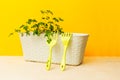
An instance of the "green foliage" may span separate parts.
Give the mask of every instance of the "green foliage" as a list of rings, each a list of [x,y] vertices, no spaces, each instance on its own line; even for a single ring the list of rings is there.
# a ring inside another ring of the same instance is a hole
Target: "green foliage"
[[[42,10],[40,11],[41,15],[41,19],[38,19],[41,21],[39,21],[35,19],[28,19],[26,23],[27,24],[22,24],[17,30],[16,28],[14,32],[19,33],[22,35],[20,36],[24,36],[25,33],[27,35],[25,36],[30,36],[31,31],[33,34],[34,35],[40,36],[41,33],[45,33],[45,37],[47,38],[47,42],[50,43],[52,39],[49,37],[55,33],[60,33],[58,34],[64,33],[62,28],[61,28],[59,23],[65,20],[63,20],[63,19],[59,17],[55,17],[52,11],[48,10]],[[9,36],[13,35],[13,33],[9,33],[11,34]]]

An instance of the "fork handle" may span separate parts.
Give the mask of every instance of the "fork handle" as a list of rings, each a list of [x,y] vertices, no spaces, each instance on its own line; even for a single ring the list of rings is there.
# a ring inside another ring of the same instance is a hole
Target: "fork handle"
[[[49,55],[48,59],[46,63],[46,70],[50,70],[51,66],[52,54],[52,47],[50,47],[49,51]]]
[[[66,67],[66,56],[67,46],[64,47],[64,52],[62,58],[62,60],[60,66],[61,70],[64,71]]]

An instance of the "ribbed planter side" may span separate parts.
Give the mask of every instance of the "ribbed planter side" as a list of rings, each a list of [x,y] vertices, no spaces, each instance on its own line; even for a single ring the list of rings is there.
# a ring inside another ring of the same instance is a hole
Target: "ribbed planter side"
[[[33,36],[33,35],[20,37],[21,44],[23,52],[24,59],[27,61],[45,62],[46,62],[48,57],[49,51],[49,47],[46,43],[46,37],[45,39],[44,34],[39,35],[41,36]],[[66,62],[66,64],[73,65],[80,65],[78,64],[82,63],[84,56],[85,48],[87,43],[88,37],[90,35],[86,34],[74,33],[73,34],[67,49]],[[58,63],[58,65],[61,61],[63,53],[63,46],[60,35],[58,38],[57,44],[53,47],[52,52],[52,63]]]

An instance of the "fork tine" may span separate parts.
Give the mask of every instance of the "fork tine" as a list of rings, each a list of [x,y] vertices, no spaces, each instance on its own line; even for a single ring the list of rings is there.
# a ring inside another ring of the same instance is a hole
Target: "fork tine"
[[[69,37],[71,35],[69,32]]]
[[[62,37],[64,37],[64,34],[66,33],[62,33]]]
[[[66,34],[63,34],[63,38],[65,35]]]
[[[67,36],[69,36],[69,33],[67,33]]]

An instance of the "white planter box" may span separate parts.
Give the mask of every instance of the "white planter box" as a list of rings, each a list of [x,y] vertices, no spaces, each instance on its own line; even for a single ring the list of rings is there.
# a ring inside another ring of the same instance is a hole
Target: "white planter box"
[[[49,47],[46,43],[46,37],[45,39],[44,34],[39,35],[41,36],[33,36],[33,35],[20,37],[21,42],[22,46],[22,47],[24,58],[27,61],[31,61],[42,62],[46,62],[48,57],[49,51]],[[88,34],[85,34],[73,33],[73,35],[71,39],[67,49],[66,60],[66,64],[73,65],[80,65],[78,64],[82,63],[83,57],[84,57],[84,53],[88,38]],[[61,62],[63,53],[63,46],[60,36],[59,37],[57,43],[53,48],[52,51],[52,63],[57,63],[59,64]]]

